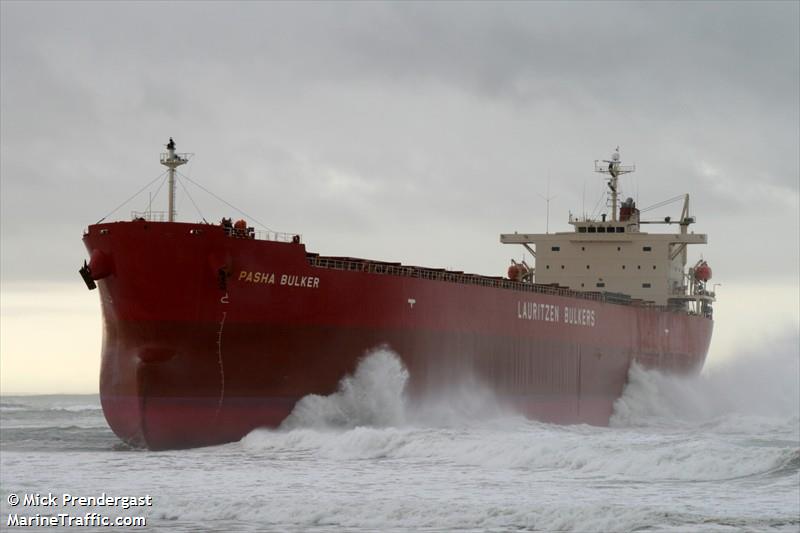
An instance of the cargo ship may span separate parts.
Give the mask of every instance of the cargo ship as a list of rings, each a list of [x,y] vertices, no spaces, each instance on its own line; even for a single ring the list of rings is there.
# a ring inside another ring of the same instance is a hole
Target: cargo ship
[[[500,243],[519,245],[532,260],[512,261],[504,276],[488,276],[360,258],[323,256],[307,250],[300,235],[258,231],[243,220],[224,219],[218,224],[177,222],[175,214],[176,169],[187,162],[191,154],[178,153],[172,138],[160,158],[169,182],[168,212],[133,213],[132,220],[94,223],[84,231],[83,239],[89,258],[79,271],[89,289],[98,288],[104,323],[99,395],[108,425],[123,442],[156,450],[208,446],[238,440],[256,427],[278,427],[301,397],[310,394],[329,395],[369,351],[385,346],[397,353],[410,373],[407,394],[420,397],[462,382],[479,383],[529,417],[548,422],[606,425],[633,363],[686,375],[701,370],[712,336],[714,291],[706,289],[712,269],[702,260],[687,269],[687,245],[707,243],[706,235],[690,232],[689,197],[685,194],[680,217],[645,221],[632,198],[620,202],[619,179],[636,168],[621,164],[618,148],[610,159],[594,162],[608,186],[607,213],[597,218],[570,216],[571,231],[539,234],[517,232],[500,235]],[[641,228],[654,222],[677,228],[673,233],[648,233]]]

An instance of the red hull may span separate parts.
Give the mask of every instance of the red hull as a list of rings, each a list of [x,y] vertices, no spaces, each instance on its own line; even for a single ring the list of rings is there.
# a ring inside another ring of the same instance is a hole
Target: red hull
[[[104,412],[111,428],[126,442],[155,449],[194,447],[237,440],[258,426],[276,427],[291,411],[296,401],[307,394],[329,394],[367,351],[385,345],[396,351],[410,371],[410,392],[416,396],[441,389],[468,376],[475,377],[530,416],[552,422],[606,424],[634,359],[648,366],[684,373],[700,371],[706,355],[713,326],[712,319],[654,308],[611,303],[545,288],[474,277],[465,282],[417,278],[431,270],[406,268],[401,274],[365,272],[367,263],[341,263],[357,270],[316,267],[302,244],[233,238],[217,226],[136,221],[91,226],[84,240],[95,270],[103,272],[99,285],[105,324],[100,389]],[[220,270],[228,273],[227,282],[220,281]],[[437,277],[456,277],[440,272]]]

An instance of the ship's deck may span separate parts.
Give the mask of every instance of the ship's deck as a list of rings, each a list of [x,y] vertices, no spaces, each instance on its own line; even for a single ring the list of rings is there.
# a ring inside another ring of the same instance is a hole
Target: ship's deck
[[[659,305],[618,293],[593,291],[576,291],[562,286],[520,282],[497,276],[487,276],[450,270],[406,265],[400,263],[379,261],[348,257],[324,256],[308,252],[306,258],[312,267],[385,275],[390,275],[496,288],[583,299],[629,306],[644,307],[665,311],[686,313],[685,309]]]

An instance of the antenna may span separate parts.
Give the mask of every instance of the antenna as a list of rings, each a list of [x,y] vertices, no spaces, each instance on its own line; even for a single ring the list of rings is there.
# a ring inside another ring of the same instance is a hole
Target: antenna
[[[583,189],[582,194],[582,216],[585,221],[586,219],[586,214],[585,203],[586,183],[586,178],[584,177]]]
[[[161,154],[160,160],[161,164],[168,167],[169,171],[169,194],[168,217],[168,222],[174,222],[176,214],[175,205],[175,170],[177,167],[187,163],[189,159],[193,154],[185,153],[175,153],[176,144],[171,136],[169,142],[166,146],[167,152]]]
[[[635,165],[623,166],[620,159],[619,146],[617,146],[616,150],[612,155],[611,160],[602,160],[602,164],[599,160],[595,160],[595,172],[606,174],[610,174],[608,185],[610,192],[612,207],[612,221],[617,221],[618,185],[618,178],[620,175],[630,173],[635,171]]]
[[[546,201],[546,233],[549,233],[549,209],[550,201],[557,196],[549,196],[550,188],[550,176],[548,170],[547,192],[547,196],[537,195]]]

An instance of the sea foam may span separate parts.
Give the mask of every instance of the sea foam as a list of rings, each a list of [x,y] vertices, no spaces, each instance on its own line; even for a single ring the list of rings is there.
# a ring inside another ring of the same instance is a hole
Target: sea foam
[[[713,395],[716,389],[702,385],[707,378],[676,378],[635,367],[631,370],[630,383],[618,404],[610,429],[583,425],[559,426],[528,420],[505,408],[489,391],[476,382],[412,402],[404,392],[409,375],[398,356],[385,348],[366,355],[353,375],[343,378],[338,391],[328,396],[306,396],[279,430],[255,430],[241,442],[250,453],[312,456],[327,460],[359,460],[378,459],[411,460],[533,472],[561,471],[578,478],[624,481],[711,481],[763,475],[795,465],[799,449],[792,443],[792,428],[797,429],[797,421],[755,418],[732,411],[713,419],[720,407],[709,408],[707,395]],[[762,449],[719,437],[726,431],[739,431],[745,422],[749,433],[756,431],[785,435],[790,445]],[[641,431],[642,427],[653,427],[653,431]],[[699,412],[693,407],[704,406]]]
[[[611,425],[617,427],[679,424],[718,423],[722,426],[729,420],[759,424],[787,424],[796,428],[800,414],[800,342],[796,333],[776,339],[766,339],[758,349],[744,350],[717,363],[712,361],[700,375],[691,377],[669,375],[655,370],[646,370],[635,364],[630,369],[627,385],[622,396],[616,403]]]

